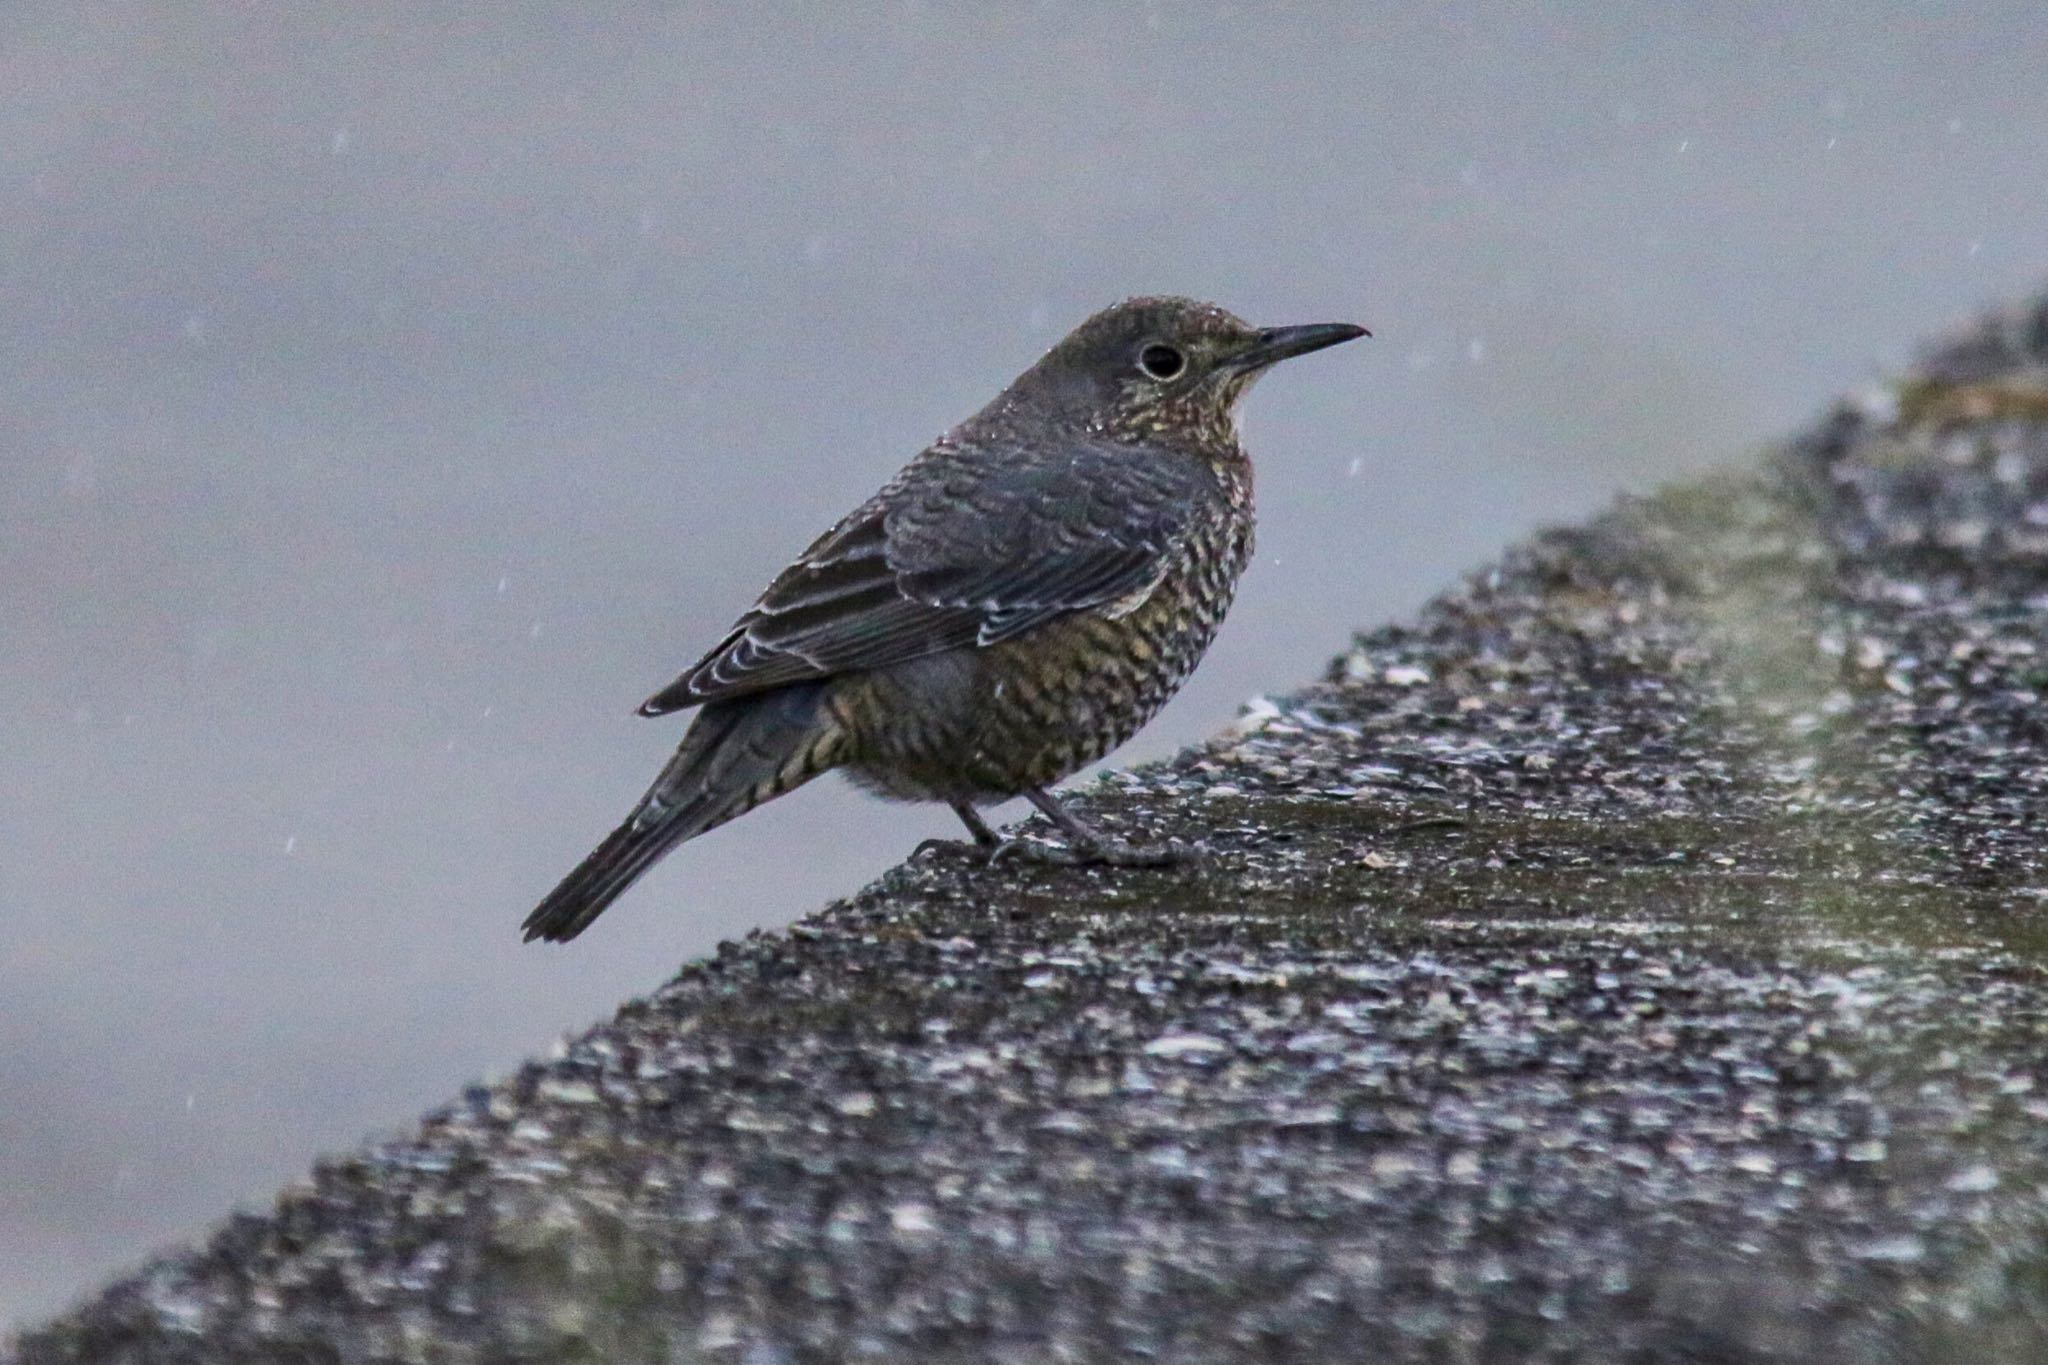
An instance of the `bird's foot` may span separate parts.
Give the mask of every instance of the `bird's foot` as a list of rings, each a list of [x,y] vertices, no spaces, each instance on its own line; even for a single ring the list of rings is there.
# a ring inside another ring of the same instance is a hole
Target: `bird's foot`
[[[1208,861],[1208,851],[1199,845],[1171,843],[1137,844],[1105,837],[1056,844],[1021,836],[1008,839],[987,852],[986,861],[991,867],[1008,861],[1031,862],[1062,867],[1103,866],[1136,868],[1178,866]]]
[[[959,855],[978,865],[988,864],[1004,845],[998,840],[985,841],[938,838],[927,838],[917,845],[910,856],[914,859],[929,854],[937,856]]]

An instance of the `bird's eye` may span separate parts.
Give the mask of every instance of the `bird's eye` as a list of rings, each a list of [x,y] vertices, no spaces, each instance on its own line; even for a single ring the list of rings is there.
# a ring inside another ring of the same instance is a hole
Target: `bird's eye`
[[[1173,379],[1185,369],[1186,361],[1183,352],[1170,345],[1156,343],[1144,347],[1139,356],[1139,367],[1154,380],[1165,381]]]

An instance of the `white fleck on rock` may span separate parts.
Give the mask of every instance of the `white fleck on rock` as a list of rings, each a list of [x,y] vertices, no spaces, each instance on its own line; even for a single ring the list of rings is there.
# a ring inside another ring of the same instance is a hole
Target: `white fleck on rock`
[[[697,1347],[706,1350],[727,1350],[742,1343],[739,1320],[733,1313],[722,1311],[713,1311],[706,1316],[697,1336]]]
[[[1925,1245],[1919,1237],[1907,1234],[1874,1239],[1852,1248],[1852,1254],[1862,1260],[1896,1263],[1908,1263],[1920,1261],[1925,1256]]]
[[[1259,732],[1282,715],[1280,708],[1268,697],[1261,695],[1252,698],[1245,702],[1238,717],[1222,731],[1220,738],[1231,739],[1241,739]]]
[[[2000,1177],[1994,1168],[1985,1164],[1978,1164],[1957,1172],[1946,1181],[1946,1188],[1952,1192],[1965,1193],[1982,1193],[1995,1189],[2000,1183]]]
[[[598,1091],[587,1082],[552,1078],[541,1083],[537,1088],[537,1094],[541,1099],[549,1102],[576,1105],[594,1103],[598,1098]]]
[[[914,1236],[928,1235],[936,1231],[936,1226],[930,1206],[917,1202],[906,1202],[892,1207],[889,1216],[892,1229],[899,1234]]]
[[[1148,1043],[1143,1049],[1146,1055],[1164,1059],[1200,1060],[1217,1056],[1227,1050],[1227,1044],[1221,1040],[1207,1035],[1183,1033],[1162,1035]]]

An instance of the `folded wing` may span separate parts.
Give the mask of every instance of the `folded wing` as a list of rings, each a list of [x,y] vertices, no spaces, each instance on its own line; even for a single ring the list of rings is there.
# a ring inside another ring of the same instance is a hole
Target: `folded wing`
[[[843,672],[873,669],[952,649],[987,647],[1069,614],[1117,602],[1159,581],[1203,499],[1216,495],[1215,476],[1204,461],[1164,449],[1102,441],[1022,460],[1016,451],[940,443],[905,470],[891,485],[813,544],[699,662],[639,708],[646,716]]]

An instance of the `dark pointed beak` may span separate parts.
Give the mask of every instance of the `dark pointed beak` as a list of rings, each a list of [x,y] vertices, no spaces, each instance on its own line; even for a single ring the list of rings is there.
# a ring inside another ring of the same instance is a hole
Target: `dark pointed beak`
[[[1365,327],[1344,323],[1324,323],[1262,329],[1253,345],[1236,359],[1237,366],[1247,369],[1259,369],[1284,360],[1371,335]]]
[[[1263,329],[1245,359],[1254,365],[1263,366],[1370,335],[1366,328],[1344,323],[1325,323]]]

